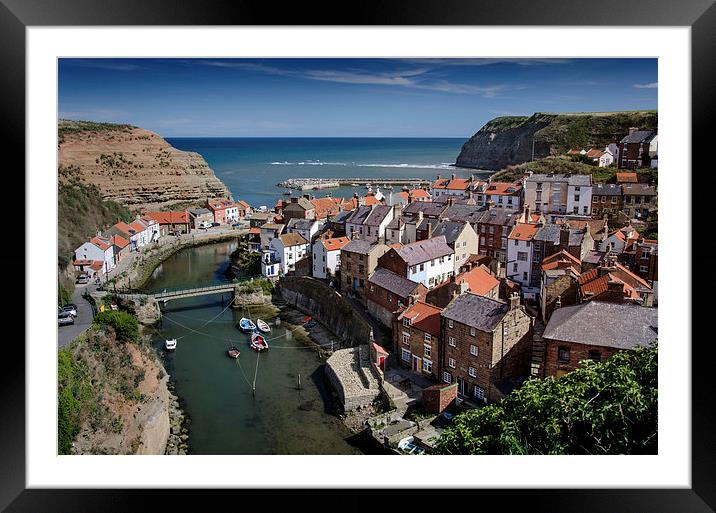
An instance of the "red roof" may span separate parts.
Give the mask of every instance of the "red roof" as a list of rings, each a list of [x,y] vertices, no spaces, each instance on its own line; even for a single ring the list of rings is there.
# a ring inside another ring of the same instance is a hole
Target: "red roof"
[[[594,158],[598,158],[602,156],[605,152],[602,150],[594,149],[590,149],[586,154],[587,157]]]
[[[129,243],[129,241],[122,237],[115,234],[112,238],[112,243],[116,246],[121,249],[125,248]]]
[[[90,268],[96,271],[103,269],[104,265],[104,263],[105,262],[97,260],[99,261],[93,261],[93,262],[90,267]]]
[[[337,238],[321,239],[322,243],[327,251],[332,251],[339,250],[351,241],[346,237],[339,237]]]
[[[543,269],[545,264],[553,263],[561,261],[571,261],[572,264],[577,265],[581,265],[581,261],[565,250],[562,250],[543,259]]]
[[[90,240],[90,242],[98,247],[103,251],[105,251],[111,247],[111,243],[110,239],[104,239],[99,237],[95,237]]]
[[[365,196],[365,198],[364,205],[368,206],[375,205],[383,203],[377,199],[376,199],[374,194],[369,194]]]
[[[159,225],[168,224],[186,224],[189,222],[188,215],[187,211],[181,212],[173,212],[171,211],[167,212],[147,212],[144,217],[156,221]]]
[[[616,175],[617,183],[638,183],[637,173],[633,172],[617,172]]]
[[[439,179],[434,182],[432,186],[433,188],[451,190],[461,190],[463,191],[468,190],[469,186],[473,183],[469,179],[455,178],[449,179]]]
[[[260,234],[261,232],[261,231],[260,227],[251,227],[249,230],[248,234]]]
[[[400,318],[407,318],[411,319],[411,326],[438,337],[440,336],[440,322],[442,309],[421,301],[418,301],[407,308],[400,316]]]
[[[236,205],[233,201],[225,199],[213,199],[208,202],[208,208],[212,210],[221,210],[229,208],[236,207]]]
[[[466,282],[469,286],[469,290],[474,293],[480,295],[486,295],[496,287],[499,286],[499,281],[487,271],[480,267],[476,267],[471,270],[463,273],[456,277],[456,283]]]
[[[485,189],[484,194],[495,195],[518,195],[522,189],[522,185],[519,183],[491,182]]]
[[[310,201],[315,206],[315,213],[316,219],[324,219],[328,216],[337,214],[340,210],[340,206],[334,198],[326,197],[322,198],[317,198]],[[338,201],[340,202],[340,198]]]
[[[350,198],[346,200],[341,204],[341,208],[346,211],[348,211],[356,209],[358,205],[358,202],[356,198]]]
[[[129,225],[136,233],[146,230],[147,226],[145,226],[142,222],[138,221],[134,221]]]
[[[243,200],[239,200],[237,203],[238,205],[242,207],[246,210],[250,210],[250,208],[251,208],[249,204]]]
[[[130,236],[136,232],[137,231],[132,228],[126,223],[122,221],[120,221],[114,225],[114,229],[115,228],[124,233],[128,236]]]
[[[522,223],[518,223],[513,229],[509,235],[509,239],[518,240],[523,240],[527,241],[531,240],[536,234],[540,227],[539,225],[535,224]]]
[[[90,265],[95,261],[89,260],[74,260],[73,263],[74,266],[86,266]]]

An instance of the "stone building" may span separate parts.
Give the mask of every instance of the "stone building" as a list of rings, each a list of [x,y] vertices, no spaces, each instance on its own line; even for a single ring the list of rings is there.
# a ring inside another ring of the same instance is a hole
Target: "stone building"
[[[400,311],[416,300],[425,300],[427,289],[423,284],[409,280],[381,267],[377,267],[368,279],[368,289],[366,293],[367,308],[369,313],[387,327],[392,327],[396,311]]]
[[[393,327],[394,344],[398,365],[410,369],[415,373],[438,380],[440,366],[439,359],[441,348],[441,309],[421,301],[415,301],[396,317]]]
[[[365,305],[366,299],[366,292],[368,277],[373,273],[377,266],[378,260],[389,248],[385,245],[381,243],[372,244],[367,240],[354,239],[342,247],[340,257],[341,285],[340,287],[342,292],[352,292],[358,295]]]
[[[453,299],[442,312],[442,330],[443,350],[440,379],[445,383],[457,383],[459,395],[473,402],[493,402],[502,398],[513,384],[528,374],[530,366],[533,320],[519,303],[519,296],[513,295],[506,303],[467,292]]]

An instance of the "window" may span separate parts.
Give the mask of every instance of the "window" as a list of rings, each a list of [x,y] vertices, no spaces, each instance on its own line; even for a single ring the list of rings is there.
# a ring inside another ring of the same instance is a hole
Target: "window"
[[[574,196],[574,200],[575,202],[579,202],[580,195],[576,194]]]
[[[485,233],[486,232],[485,225],[481,225],[480,227],[480,231],[481,233]]]
[[[426,343],[430,343],[432,341],[432,337],[430,333],[425,333],[424,336],[424,340]]]
[[[518,240],[515,239],[514,241],[514,245],[517,246],[518,244]]]
[[[370,287],[369,286],[371,292],[375,292],[375,288],[374,285],[371,284]]]
[[[527,261],[527,253],[525,252],[518,252],[517,255],[517,260],[522,261]]]
[[[646,266],[640,266],[640,272],[644,273],[648,272],[648,267]]]
[[[476,335],[476,331],[475,328],[471,327],[470,330],[470,334],[471,336],[475,336]]]
[[[453,328],[453,322],[450,318],[448,321],[448,326],[449,328]]]
[[[430,374],[432,373],[432,362],[429,360],[425,360],[424,358],[423,363],[423,372]]]
[[[473,378],[477,376],[477,372],[475,368],[473,367],[469,367],[468,372],[470,377],[474,377]]]
[[[485,238],[486,237],[482,236],[480,238],[480,243],[481,245],[485,245]]]
[[[583,206],[583,214],[588,214],[588,208],[587,206]]]
[[[528,274],[527,272],[523,272],[523,281],[526,281],[528,278]]]
[[[421,263],[420,266],[420,271],[424,271],[424,263]]]
[[[450,373],[448,372],[443,372],[443,382],[448,384],[452,382],[452,377]]]
[[[408,362],[411,360],[411,353],[409,350],[403,349],[402,348],[401,354],[402,360]]]
[[[617,197],[615,196],[614,195],[611,199],[611,203],[614,204],[618,203],[617,202]]]
[[[518,265],[519,264],[515,263],[513,265],[513,272],[517,272],[518,270]]]
[[[485,396],[484,389],[476,386],[474,388],[473,395],[478,399],[484,400]]]
[[[606,203],[606,196],[602,196],[601,199],[601,203]]]
[[[588,359],[596,362],[600,362],[601,360],[601,352],[597,350],[589,350],[588,355]]]
[[[406,317],[404,317],[403,320],[403,325],[406,326],[410,326],[411,324],[411,319]]]
[[[448,366],[451,368],[455,368],[456,364],[456,363],[455,359],[451,358],[449,358],[448,361]]]
[[[494,226],[491,225],[489,228],[489,232],[490,234],[494,234]]]
[[[454,337],[449,337],[449,344],[450,346],[455,347],[456,345],[456,341]]]
[[[579,192],[580,190],[580,186],[575,186],[574,188],[575,192]]]
[[[424,344],[424,356],[427,357],[431,357],[431,345],[429,344]]]
[[[474,356],[478,356],[478,347],[474,345],[470,345],[470,354]]]
[[[431,263],[431,267],[434,267],[435,265],[435,260],[431,260],[430,263]]]
[[[562,362],[566,363],[570,361],[570,351],[569,347],[560,346],[558,349],[558,362]]]
[[[598,203],[599,201],[599,196],[593,196],[592,201],[592,203]]]

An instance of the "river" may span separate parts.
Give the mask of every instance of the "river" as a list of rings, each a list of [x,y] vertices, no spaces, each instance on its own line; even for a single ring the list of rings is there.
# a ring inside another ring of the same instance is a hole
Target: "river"
[[[330,406],[323,371],[323,363],[315,351],[290,333],[284,325],[276,325],[276,308],[268,307],[250,312],[254,322],[259,315],[271,325],[268,351],[259,355],[249,348],[248,337],[235,326],[246,313],[226,307],[228,294],[222,303],[221,295],[170,301],[162,306],[163,320],[155,345],[162,354],[164,338],[178,339],[177,350],[163,355],[164,366],[174,382],[175,393],[181,398],[185,412],[190,417],[188,442],[191,454],[361,454],[347,439],[352,435],[337,417],[328,413]],[[201,286],[229,281],[224,275],[230,253],[236,248],[236,242],[226,242],[182,250],[163,262],[154,273],[147,287],[153,292],[167,288]],[[237,360],[230,359],[226,352],[230,345],[236,345],[242,353]],[[251,388],[255,377],[255,395]],[[300,374],[301,388],[296,387]]]

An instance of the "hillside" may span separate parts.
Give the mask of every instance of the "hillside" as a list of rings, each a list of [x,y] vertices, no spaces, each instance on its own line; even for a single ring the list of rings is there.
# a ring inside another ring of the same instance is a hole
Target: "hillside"
[[[229,197],[230,193],[198,153],[181,151],[171,146],[157,134],[131,125],[60,120],[58,127],[58,143],[59,165],[65,172],[59,176],[60,185],[74,178],[85,184],[96,186],[102,199],[115,201],[124,204],[132,211],[169,209],[173,207],[202,203],[209,197]]]
[[[626,111],[624,112],[582,113],[536,113],[531,116],[512,116],[495,118],[486,124],[464,144],[456,160],[456,165],[462,167],[491,170],[500,170],[510,165],[519,164],[546,157],[563,154],[571,148],[606,147],[614,138],[620,139],[627,134],[630,127],[637,127],[641,129],[656,129],[658,124],[658,111]]]

